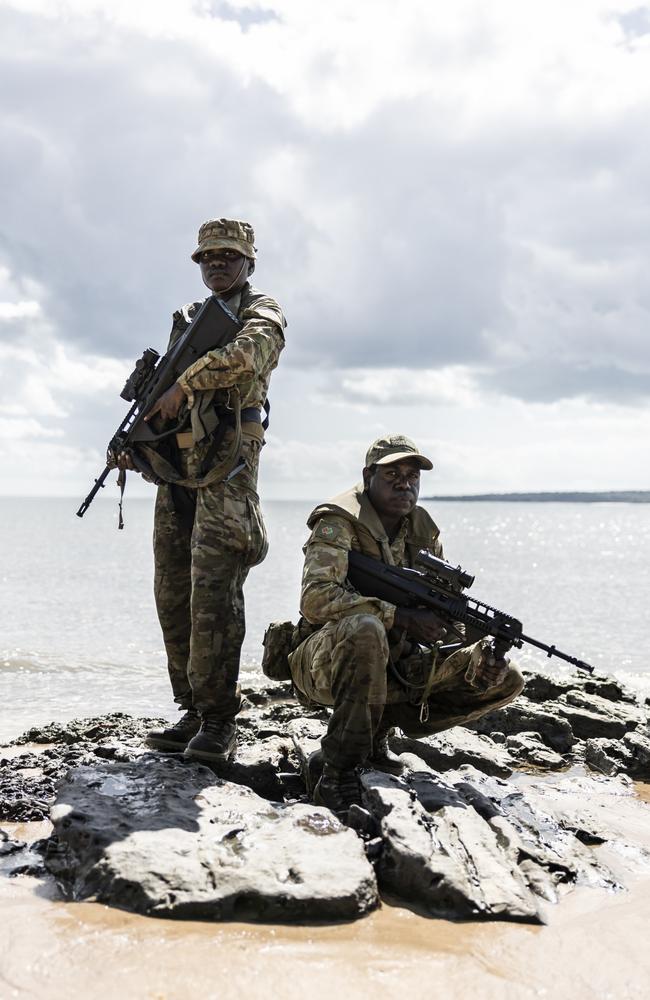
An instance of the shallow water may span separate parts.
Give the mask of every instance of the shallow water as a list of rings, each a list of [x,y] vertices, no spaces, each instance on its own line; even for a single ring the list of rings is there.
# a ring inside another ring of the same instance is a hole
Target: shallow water
[[[14,737],[31,724],[114,710],[173,717],[160,634],[153,604],[151,538],[153,508],[150,500],[126,499],[126,529],[118,532],[116,503],[99,498],[81,521],[75,515],[78,499],[0,498],[0,742]],[[650,506],[629,504],[477,503],[450,502],[425,505],[441,528],[447,558],[477,576],[471,593],[521,619],[526,633],[593,663],[650,694],[650,670],[645,607],[650,588]],[[246,585],[248,631],[242,657],[242,678],[258,675],[263,631],[270,620],[296,619],[306,518],[312,503],[273,501],[263,505],[271,544],[266,562],[252,570]],[[515,654],[522,665],[560,671],[562,665],[530,647]]]

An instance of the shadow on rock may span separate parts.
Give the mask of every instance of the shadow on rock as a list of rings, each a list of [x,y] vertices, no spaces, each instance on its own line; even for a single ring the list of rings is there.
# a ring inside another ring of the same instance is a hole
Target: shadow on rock
[[[71,899],[93,899],[149,915],[184,918],[296,921],[346,920],[360,916],[378,903],[376,880],[357,837],[325,810],[302,804],[271,804],[248,788],[216,778],[210,769],[148,754],[133,763],[75,768],[61,784],[52,814],[57,848],[46,856],[46,863]]]

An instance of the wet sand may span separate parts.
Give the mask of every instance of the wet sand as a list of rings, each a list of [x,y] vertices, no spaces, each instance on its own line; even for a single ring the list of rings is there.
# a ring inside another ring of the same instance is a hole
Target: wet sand
[[[289,926],[165,921],[137,916],[98,904],[61,902],[53,885],[27,876],[0,880],[0,902],[4,919],[0,950],[0,998],[128,1000],[267,1000],[323,1000],[357,998],[464,998],[571,998],[575,1000],[640,1000],[650,994],[650,950],[647,945],[647,930],[650,925],[650,874],[628,882],[629,891],[613,893],[585,888],[567,894],[559,905],[546,907],[547,927],[505,923],[457,923],[424,917],[390,904],[356,923],[324,926]],[[48,824],[2,824],[11,836],[36,839],[48,833]],[[602,860],[624,867],[624,857],[606,847]],[[650,803],[650,786],[637,786],[642,797]],[[643,842],[650,850],[650,822]]]

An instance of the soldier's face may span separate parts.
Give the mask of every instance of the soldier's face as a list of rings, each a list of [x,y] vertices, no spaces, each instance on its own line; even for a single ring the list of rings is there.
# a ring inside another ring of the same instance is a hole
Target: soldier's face
[[[202,252],[199,262],[203,283],[218,296],[227,291],[234,293],[240,289],[245,283],[251,270],[248,258],[234,250],[226,249],[215,249]]]
[[[417,462],[410,460],[402,460],[397,462],[374,467],[374,472],[364,468],[364,484],[370,500],[377,512],[390,517],[405,516],[413,509],[417,502],[420,484],[420,468]]]

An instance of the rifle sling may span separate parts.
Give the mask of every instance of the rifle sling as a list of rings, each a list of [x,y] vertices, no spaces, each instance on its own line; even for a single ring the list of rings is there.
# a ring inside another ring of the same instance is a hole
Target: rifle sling
[[[210,469],[228,429],[236,426],[235,414],[227,410],[219,414],[219,422],[214,432],[207,452],[203,460],[200,471],[200,476],[205,476]],[[240,410],[240,423],[260,423],[264,426],[259,409],[255,407],[250,407]]]
[[[242,439],[242,417],[246,423],[263,424],[259,409],[253,407],[242,410],[238,388],[230,389],[228,407],[220,410],[218,424],[198,476],[194,477],[184,477],[172,463],[147,444],[139,443],[138,448],[144,455],[158,479],[171,484],[191,489],[202,488],[224,480],[237,464],[240,454]],[[210,469],[210,464],[216,456],[228,429],[234,429],[233,439],[221,461]]]
[[[120,491],[120,495],[118,503],[119,512],[118,523],[118,529],[122,531],[124,527],[123,512],[123,502],[126,483],[126,469],[120,469],[117,480],[117,484]]]

